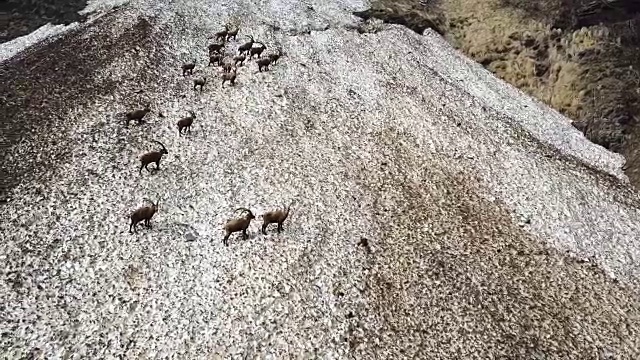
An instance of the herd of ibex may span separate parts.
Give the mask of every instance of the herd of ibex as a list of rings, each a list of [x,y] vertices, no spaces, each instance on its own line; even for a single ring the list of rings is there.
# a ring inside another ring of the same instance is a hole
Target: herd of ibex
[[[242,232],[242,238],[247,239],[248,235],[247,230],[252,220],[257,218],[249,208],[239,207],[234,213],[241,209],[246,213],[244,216],[227,220],[223,227],[225,234],[223,241],[224,246],[228,246],[228,240],[232,233]],[[144,206],[137,209],[130,215],[130,221],[129,233],[137,233],[137,224],[143,221],[146,228],[151,228],[150,220],[157,211],[160,199],[158,195],[158,199],[155,203],[148,199],[144,199],[152,204],[149,206]],[[278,235],[283,229],[283,225],[290,213],[291,205],[277,210],[267,212],[262,215],[263,221],[261,229],[262,234],[267,235],[266,229],[271,224],[277,224],[276,228]]]
[[[281,50],[277,48],[277,52],[262,56],[267,47],[264,43],[254,40],[253,36],[245,35],[251,40],[237,47],[237,55],[229,56],[225,53],[225,46],[230,39],[236,40],[239,28],[226,24],[224,30],[217,32],[208,38],[214,37],[217,42],[208,45],[209,55],[209,62],[207,66],[215,65],[222,68],[222,88],[227,81],[231,86],[235,85],[237,66],[244,66],[245,61],[257,57],[258,72],[269,71],[269,65],[276,64],[278,60],[283,54]],[[228,247],[228,238],[234,233],[241,232],[244,240],[248,237],[247,230],[252,220],[257,218],[250,209],[239,207],[236,211],[242,210],[246,215],[237,218],[228,220],[223,227],[225,233],[223,244]],[[138,208],[130,215],[130,222],[129,233],[137,232],[136,226],[141,222],[147,227],[151,228],[150,220],[158,210],[160,197],[158,194],[156,202],[146,199],[151,205]],[[283,224],[289,215],[291,205],[280,209],[267,212],[262,215],[263,221],[261,232],[266,235],[266,229],[271,224],[277,224],[277,234],[283,230]],[[161,150],[148,152],[140,156],[139,174],[144,168],[149,172],[148,164],[155,163],[155,170],[160,170],[160,162],[163,156],[168,154],[166,147],[160,142],[156,140],[151,140],[161,146]],[[124,119],[128,128],[130,120],[135,120],[138,124],[142,124],[147,113],[151,112],[150,103],[146,103],[144,109],[127,112]],[[178,135],[181,136],[191,132],[191,126],[196,118],[194,111],[189,111],[189,115],[177,121]],[[182,77],[192,75],[196,67],[197,59],[182,65]],[[197,91],[199,86],[201,93],[207,83],[207,77],[193,79],[193,90]]]
[[[253,35],[246,35],[249,39],[249,41],[237,47],[237,54],[226,54],[225,47],[228,41],[232,39],[236,40],[238,32],[238,27],[233,28],[227,23],[224,30],[217,32],[209,38],[215,38],[216,42],[208,45],[209,57],[209,61],[207,66],[220,66],[223,70],[221,77],[222,81],[221,86],[228,82],[231,85],[235,85],[238,66],[243,66],[246,59],[250,60],[257,55],[256,63],[260,72],[269,70],[268,66],[272,64],[276,64],[278,59],[283,55],[282,50],[276,49],[277,53],[269,54],[262,58],[263,53],[268,47],[262,42],[254,40]],[[195,59],[194,62],[182,65],[183,76],[192,75],[196,64]],[[202,92],[207,78],[198,78],[193,80],[194,86],[194,92],[199,87]]]

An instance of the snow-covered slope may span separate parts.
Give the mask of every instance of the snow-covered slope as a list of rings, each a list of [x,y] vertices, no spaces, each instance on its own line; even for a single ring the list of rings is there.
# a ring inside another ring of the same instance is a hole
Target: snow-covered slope
[[[52,87],[50,111],[21,113],[19,121],[41,121],[34,132],[14,143],[3,159],[6,169],[18,168],[23,156],[52,160],[13,184],[0,211],[0,253],[5,281],[0,283],[2,355],[13,359],[29,352],[51,358],[137,358],[316,358],[493,358],[587,358],[612,355],[627,359],[640,356],[639,292],[640,215],[637,194],[626,187],[621,157],[587,141],[560,115],[502,82],[455,51],[431,31],[422,36],[395,25],[373,34],[351,30],[360,21],[350,13],[368,6],[362,1],[271,1],[151,0],[132,2],[62,39],[80,55],[107,38],[123,39],[81,60],[106,59],[91,72],[92,83],[58,85],[88,87],[60,103],[54,99],[57,89]],[[250,36],[286,53],[268,72],[258,72],[254,60],[239,68],[236,86],[221,88],[220,69],[207,65],[207,37],[229,20],[240,23],[240,35],[226,47],[231,53]],[[247,241],[233,234],[230,247],[222,247],[222,224],[242,205],[258,214],[291,202],[293,211],[281,234],[260,235],[260,216],[252,223]],[[129,234],[128,214],[147,198],[162,197],[152,228]],[[157,147],[151,140],[160,140],[169,150],[158,172],[138,174],[138,155]],[[123,128],[115,114],[141,106],[148,98],[153,110],[146,125]],[[179,137],[174,123],[192,109],[196,114],[192,135]],[[9,82],[19,82],[24,58],[3,63]],[[196,58],[198,65],[193,76],[181,77],[180,65]],[[193,92],[192,77],[207,76],[204,92]],[[131,40],[140,27],[149,30],[142,41]],[[371,252],[355,244],[368,238]],[[92,93],[93,81],[108,90]]]

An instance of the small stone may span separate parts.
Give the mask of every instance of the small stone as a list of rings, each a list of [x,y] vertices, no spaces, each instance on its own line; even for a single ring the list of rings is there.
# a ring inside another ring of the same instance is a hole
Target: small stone
[[[361,237],[359,242],[357,244],[358,246],[362,246],[367,247],[369,246],[368,239],[363,237]]]
[[[355,316],[352,311],[350,311],[346,314],[346,318],[349,319],[354,318]]]

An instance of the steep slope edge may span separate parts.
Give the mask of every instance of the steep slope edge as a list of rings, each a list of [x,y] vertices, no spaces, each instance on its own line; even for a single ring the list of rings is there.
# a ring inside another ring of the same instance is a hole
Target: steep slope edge
[[[632,0],[612,0],[602,1],[580,0],[483,0],[479,1],[453,0],[422,1],[418,0],[374,0],[368,10],[356,12],[363,17],[376,17],[385,21],[405,25],[421,34],[428,27],[442,34],[465,54],[481,64],[499,77],[549,105],[574,120],[573,125],[592,141],[627,157],[625,171],[634,187],[640,186],[640,126],[640,95],[638,85],[640,62],[640,23],[639,2]]]

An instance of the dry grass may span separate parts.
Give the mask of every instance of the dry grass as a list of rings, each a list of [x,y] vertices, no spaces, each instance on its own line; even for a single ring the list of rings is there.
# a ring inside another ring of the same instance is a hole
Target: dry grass
[[[549,25],[525,18],[517,11],[505,8],[479,6],[473,16],[458,15],[451,20],[451,24],[463,24],[451,32],[454,42],[466,53],[500,77],[553,107],[574,120],[577,128],[583,131],[590,140],[625,155],[631,160],[630,156],[637,145],[631,140],[638,131],[632,119],[640,113],[636,68],[640,65],[638,48],[623,46],[619,33],[604,26],[594,26],[574,31],[553,30]],[[462,1],[450,1],[451,14],[463,13]],[[640,184],[638,170],[631,166],[628,172],[634,185]]]
[[[579,54],[595,51],[607,40],[602,31],[587,29],[568,33],[552,29],[550,25],[527,18],[524,12],[503,6],[499,0],[489,0],[476,3],[464,0],[452,0],[445,3],[447,14],[450,14],[451,38],[460,49],[503,79],[547,103],[575,120],[580,117],[588,90],[588,86],[584,77],[588,67],[581,63]]]
[[[605,26],[597,25],[571,30],[579,21],[576,8],[584,7],[585,0],[575,0],[571,2],[556,0],[525,1],[517,0],[443,0],[436,5],[421,8],[417,0],[381,0],[374,3],[373,14],[389,22],[404,24],[398,18],[406,10],[409,19],[415,19],[420,13],[422,18],[439,19],[436,29],[458,48],[501,78],[544,102],[574,120],[574,125],[592,141],[627,156],[628,162],[627,173],[635,186],[640,185],[640,130],[636,122],[640,115],[640,93],[639,86],[640,50],[638,50],[640,18]]]

